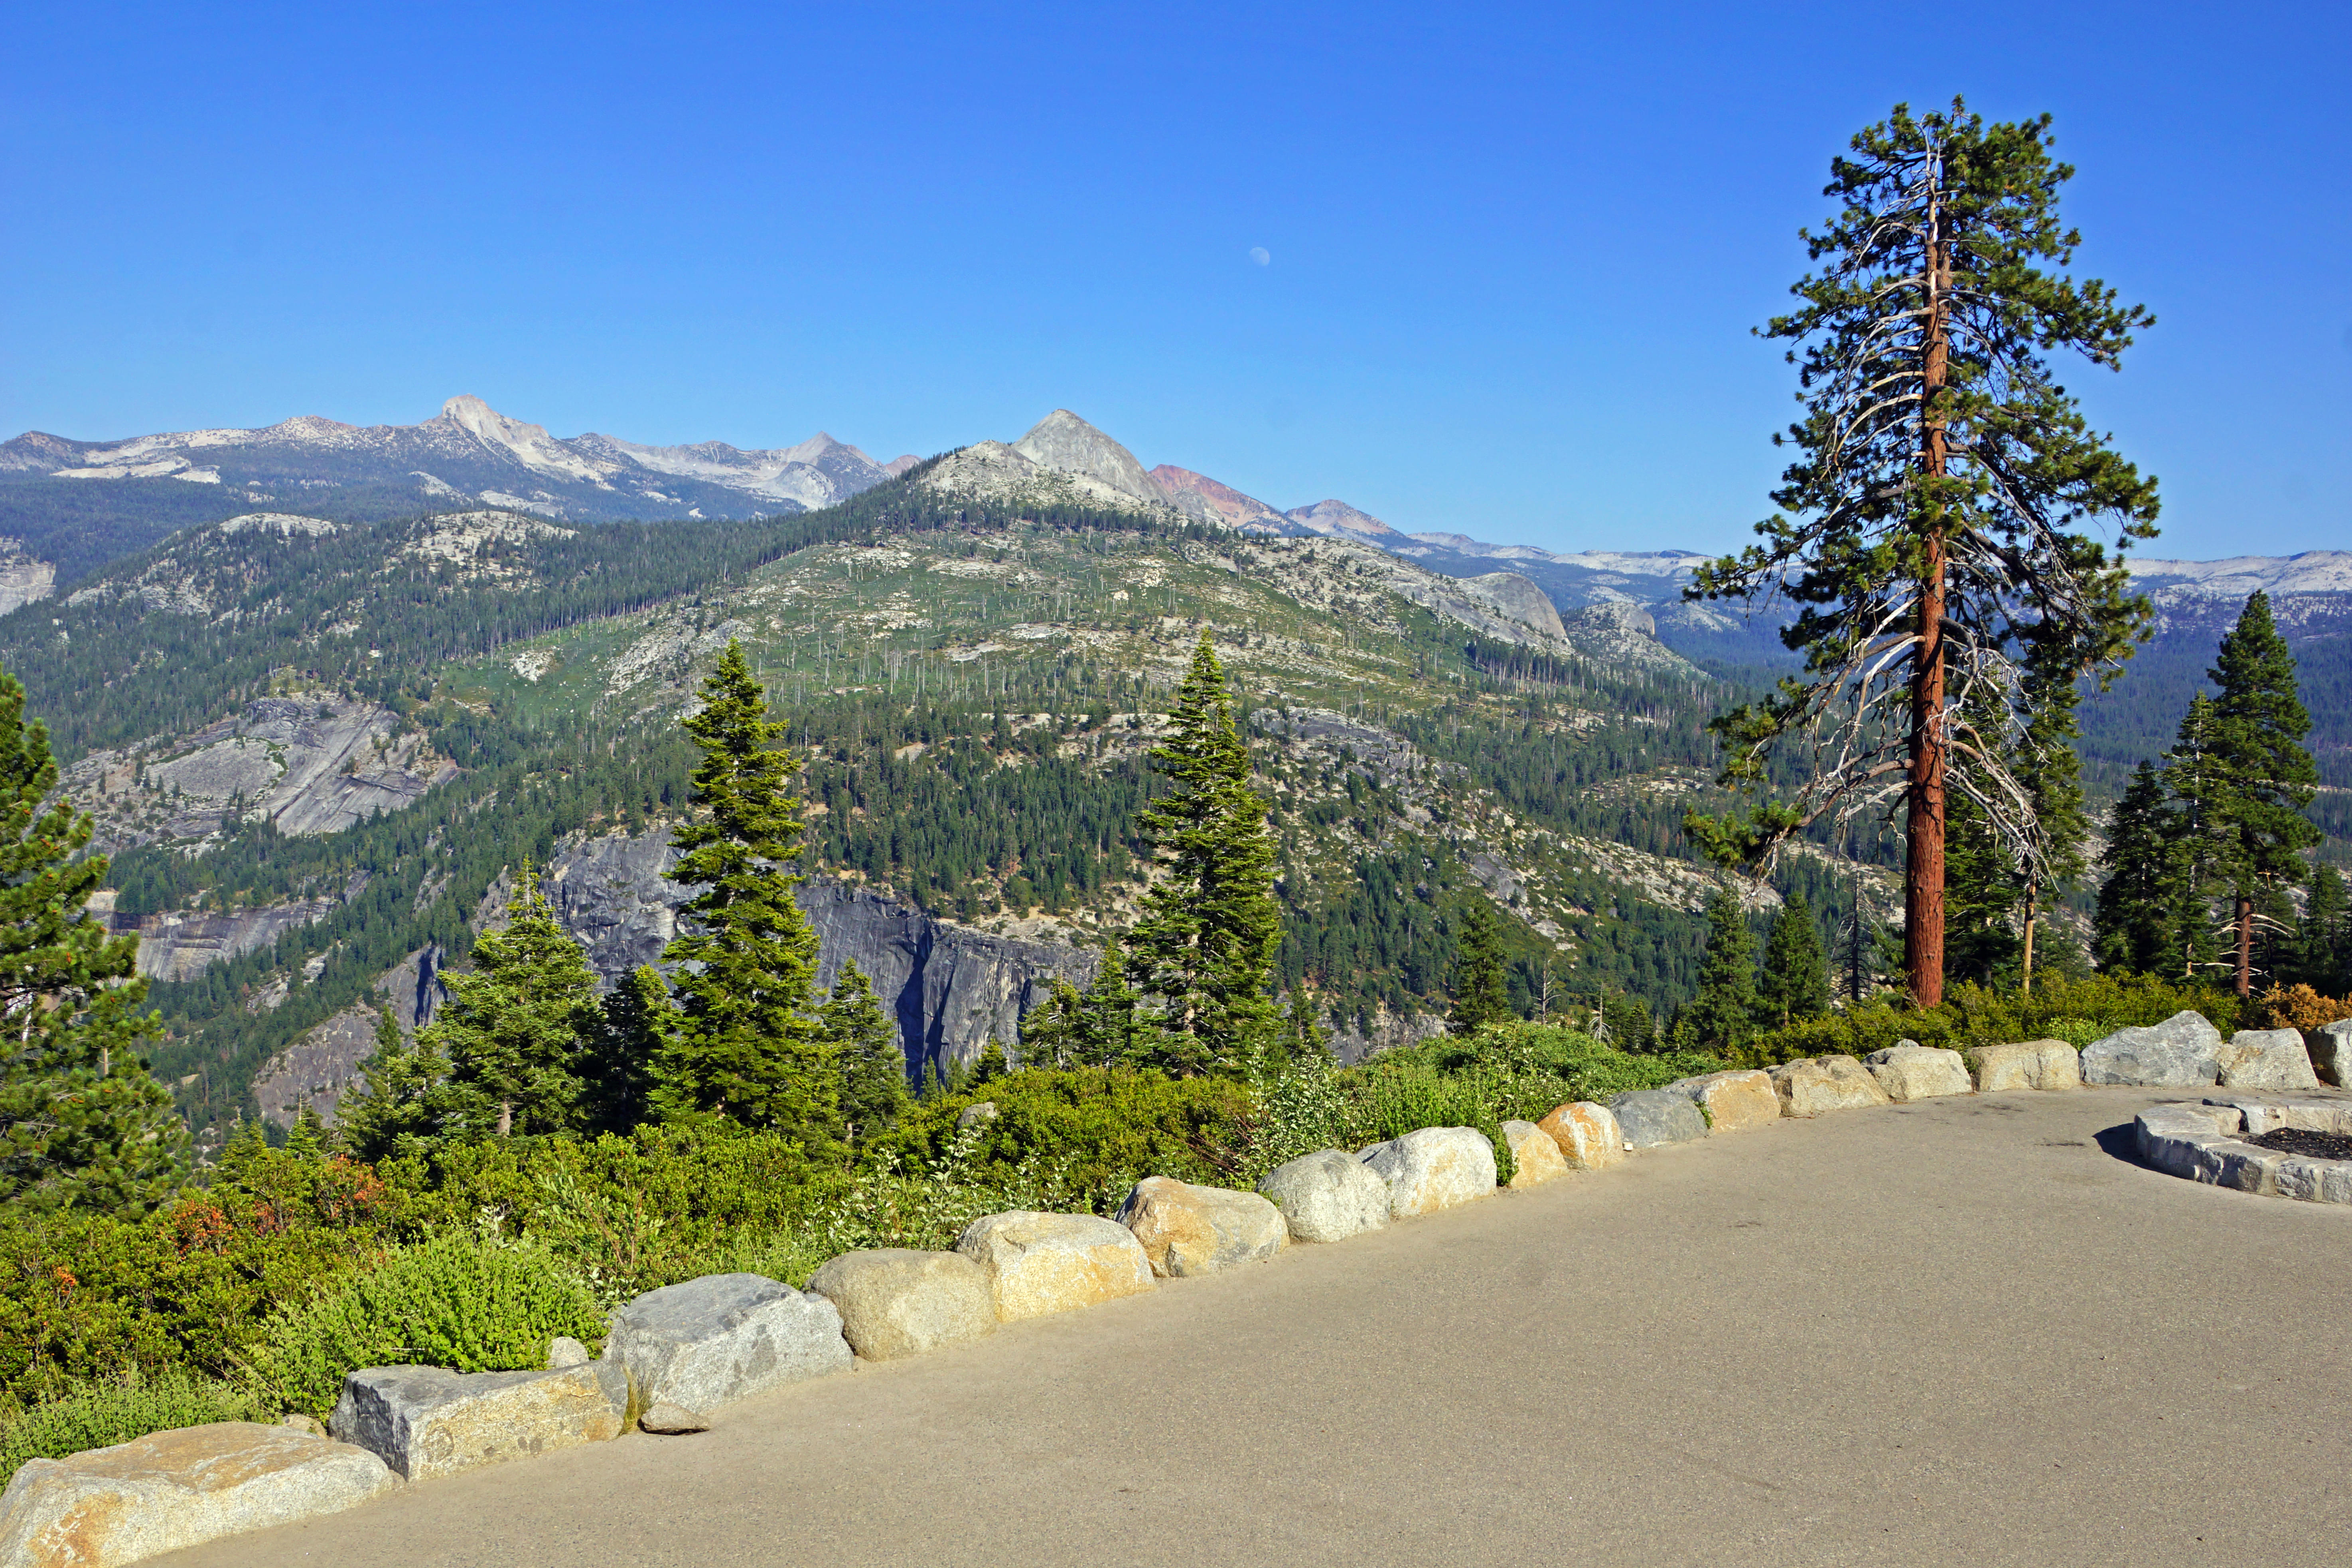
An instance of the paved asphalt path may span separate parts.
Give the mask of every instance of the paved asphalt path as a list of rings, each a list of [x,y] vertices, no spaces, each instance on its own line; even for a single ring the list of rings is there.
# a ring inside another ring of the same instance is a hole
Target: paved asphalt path
[[[2128,1127],[2149,1090],[1974,1097],[1797,1121],[1637,1156],[1612,1172],[1574,1178],[1080,1313],[1012,1327],[976,1345],[802,1385],[726,1410],[705,1436],[637,1436],[419,1486],[353,1511],[155,1560],[176,1568],[498,1564],[2131,1564],[2351,1563],[2352,1210],[2224,1192],[2151,1173],[2131,1161]]]

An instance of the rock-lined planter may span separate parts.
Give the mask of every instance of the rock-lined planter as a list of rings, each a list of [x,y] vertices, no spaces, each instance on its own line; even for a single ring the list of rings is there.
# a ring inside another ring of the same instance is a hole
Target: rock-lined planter
[[[1969,1094],[1974,1089],[1967,1066],[1958,1051],[1924,1047],[1907,1041],[1869,1053],[1864,1062],[1891,1102],[1908,1103],[1929,1099]]]
[[[1558,1106],[1536,1124],[1552,1138],[1565,1163],[1574,1170],[1601,1170],[1622,1162],[1627,1155],[1626,1139],[1614,1111],[1595,1102],[1580,1101]]]
[[[2082,1088],[2084,1080],[2075,1049],[2062,1040],[2047,1039],[1972,1047],[1962,1053],[1972,1071],[1978,1092],[1988,1093],[2026,1089],[2059,1091]]]
[[[2267,1149],[2243,1140],[2286,1128],[2352,1135],[2352,1102],[2218,1097],[2200,1102],[2153,1106],[2137,1118],[2136,1134],[2140,1158],[2156,1169],[2180,1177],[2252,1194],[2277,1195],[2309,1202],[2352,1205],[2352,1161],[2317,1158]]]
[[[2164,1087],[2214,1086],[2221,1076],[2223,1041],[2217,1028],[2200,1014],[2186,1009],[2155,1026],[2126,1027],[2097,1040],[2082,1050],[2080,1061],[2080,1078],[2087,1084]]]
[[[1677,1080],[1667,1088],[1686,1094],[1704,1114],[1710,1133],[1738,1131],[1769,1126],[1782,1118],[1783,1105],[1772,1079],[1761,1071],[1734,1069]]]
[[[1514,1173],[1506,1185],[1513,1190],[1522,1190],[1566,1176],[1570,1170],[1550,1134],[1536,1123],[1515,1120],[1502,1122],[1500,1129],[1513,1159]]]
[[[959,1253],[892,1248],[850,1252],[829,1260],[809,1279],[809,1290],[830,1300],[840,1314],[843,1336],[859,1357],[870,1362],[899,1359],[982,1337],[995,1331],[997,1321],[987,1276],[975,1262]]]
[[[605,1357],[627,1368],[632,1415],[658,1402],[698,1413],[799,1381],[849,1370],[854,1361],[837,1308],[826,1299],[754,1274],[709,1276],[648,1292],[625,1304],[614,1317]]]
[[[328,1427],[335,1441],[369,1450],[408,1481],[436,1479],[486,1466],[614,1439],[626,1428],[629,1383],[619,1363],[611,1360],[538,1371],[468,1373],[415,1365],[363,1369],[348,1374]]]
[[[2219,1082],[2223,1088],[2313,1091],[2322,1087],[2300,1032],[2292,1028],[2238,1031],[2218,1053],[2221,1068]]]
[[[1807,1119],[1841,1110],[1870,1108],[1892,1103],[1890,1095],[1860,1060],[1847,1055],[1829,1055],[1781,1064],[1770,1070],[1769,1080],[1783,1113],[1790,1118]]]
[[[1113,1221],[1091,1215],[1015,1211],[975,1219],[961,1235],[956,1250],[977,1264],[988,1279],[993,1310],[999,1321],[1007,1322],[1072,1310],[1152,1289],[1156,1282],[1149,1259],[1132,1232]]]
[[[1388,1184],[1391,1218],[1404,1218],[1435,1212],[1490,1195],[1496,1188],[1498,1169],[1492,1143],[1474,1127],[1425,1128],[1359,1151],[1359,1159]]]
[[[1135,1184],[1117,1216],[1140,1244],[1154,1274],[1163,1278],[1197,1276],[1273,1257],[1290,1242],[1287,1223],[1276,1205],[1260,1194],[1195,1185],[1165,1176],[1152,1176]]]
[[[1687,1094],[1673,1089],[1624,1091],[1613,1097],[1609,1107],[1620,1125],[1625,1144],[1635,1150],[1704,1138],[1709,1130],[1696,1104]]]
[[[1335,1242],[1387,1226],[1391,1217],[1391,1194],[1387,1182],[1353,1154],[1333,1148],[1305,1155],[1278,1166],[1259,1182],[1256,1190],[1281,1212],[1292,1240],[1318,1244]]]
[[[401,1479],[373,1451],[285,1427],[235,1421],[161,1432],[121,1445],[79,1453],[62,1460],[35,1458],[20,1466],[0,1498],[0,1563],[9,1568],[111,1568],[229,1536],[339,1512],[398,1488]]]

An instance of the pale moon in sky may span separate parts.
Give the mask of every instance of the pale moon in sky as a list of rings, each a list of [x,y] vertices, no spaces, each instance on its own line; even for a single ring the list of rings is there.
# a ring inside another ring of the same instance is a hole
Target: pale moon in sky
[[[1270,264],[1270,252],[1263,247],[1252,247],[1248,254],[1251,260],[1261,268]]]

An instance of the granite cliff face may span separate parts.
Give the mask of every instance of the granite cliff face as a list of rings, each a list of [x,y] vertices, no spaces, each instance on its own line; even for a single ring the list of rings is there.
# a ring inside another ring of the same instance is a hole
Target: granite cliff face
[[[413,954],[376,982],[377,1003],[349,1006],[305,1033],[267,1062],[254,1081],[254,1092],[261,1117],[289,1129],[306,1104],[331,1124],[336,1121],[341,1099],[362,1085],[361,1065],[374,1051],[379,1005],[389,1005],[404,1035],[430,1022],[443,993],[439,977],[441,949],[430,946]]]
[[[797,898],[820,938],[819,984],[829,987],[844,962],[854,962],[869,976],[883,1005],[898,1021],[911,1077],[919,1081],[924,1069],[975,1061],[992,1036],[1010,1047],[1017,1042],[1021,1015],[1043,1000],[1057,976],[1083,987],[1094,975],[1097,955],[1061,942],[995,935],[934,917],[890,895],[821,877],[803,884]],[[665,828],[633,837],[621,832],[569,840],[558,848],[542,873],[543,887],[558,917],[582,943],[602,985],[609,987],[640,964],[656,963],[677,928],[677,912],[691,890],[667,877],[677,858]],[[512,882],[503,878],[490,887],[473,917],[478,930],[499,924]]]

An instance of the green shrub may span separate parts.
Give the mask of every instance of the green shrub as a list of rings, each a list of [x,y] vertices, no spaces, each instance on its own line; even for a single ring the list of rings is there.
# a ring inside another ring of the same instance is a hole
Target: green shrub
[[[1951,986],[1943,1005],[1923,1013],[1884,999],[1758,1036],[1733,1054],[1737,1065],[1761,1068],[1822,1054],[1864,1055],[1908,1037],[1925,1046],[1955,1049],[2039,1038],[2061,1038],[2079,1048],[2120,1028],[2154,1024],[2184,1010],[2200,1013],[2226,1036],[2241,1026],[2241,1003],[2233,994],[2200,985],[2186,986],[2148,976],[2103,973],[2081,976],[2051,975],[2038,981],[2031,994],[1967,984]]]
[[[328,1416],[347,1373],[362,1367],[415,1363],[471,1373],[544,1367],[549,1342],[556,1335],[572,1336],[596,1348],[605,1329],[595,1299],[584,1282],[542,1245],[450,1230],[398,1251],[307,1301],[290,1304],[272,1318],[248,1361],[254,1388],[283,1408]]]
[[[37,1458],[62,1458],[83,1450],[125,1443],[154,1432],[225,1421],[274,1419],[277,1414],[253,1390],[174,1370],[148,1378],[133,1373],[119,1381],[79,1385],[59,1398],[34,1406],[0,1424],[0,1481],[11,1477],[25,1461]]]

